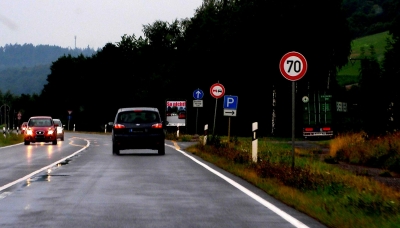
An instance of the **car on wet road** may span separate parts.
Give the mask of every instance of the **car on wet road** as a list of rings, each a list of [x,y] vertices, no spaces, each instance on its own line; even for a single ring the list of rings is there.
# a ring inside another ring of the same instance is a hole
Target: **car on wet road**
[[[64,141],[64,126],[61,121],[60,119],[53,119],[54,123],[58,125],[56,128],[57,130],[57,139],[61,139],[59,140]]]
[[[120,155],[120,150],[135,149],[147,149],[158,150],[159,155],[165,155],[165,139],[164,124],[160,116],[158,109],[153,107],[132,107],[130,108],[122,108],[117,111],[114,122],[108,123],[113,126],[112,128],[112,150],[113,154]]]
[[[24,133],[24,143],[25,145],[29,145],[30,143],[43,142],[50,142],[54,145],[58,144],[57,143],[57,130],[56,128],[58,125],[54,123],[53,119],[49,116],[33,116],[35,117],[30,117],[27,124],[27,128],[25,132]]]

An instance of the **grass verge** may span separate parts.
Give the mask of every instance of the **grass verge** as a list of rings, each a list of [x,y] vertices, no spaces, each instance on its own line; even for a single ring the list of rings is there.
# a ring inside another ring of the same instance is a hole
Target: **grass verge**
[[[400,193],[365,176],[358,176],[354,174],[340,169],[333,165],[322,162],[314,150],[295,150],[295,167],[291,169],[291,145],[277,141],[259,139],[258,162],[254,164],[251,160],[251,139],[241,138],[234,142],[228,142],[222,138],[212,137],[207,145],[197,144],[186,150],[250,182],[272,196],[320,221],[330,227],[352,228],[361,227],[397,227],[400,222]]]
[[[0,147],[8,146],[11,145],[21,143],[24,141],[23,136],[24,135],[19,134],[15,134],[11,133],[13,134],[6,134],[5,136],[2,134],[0,134]]]

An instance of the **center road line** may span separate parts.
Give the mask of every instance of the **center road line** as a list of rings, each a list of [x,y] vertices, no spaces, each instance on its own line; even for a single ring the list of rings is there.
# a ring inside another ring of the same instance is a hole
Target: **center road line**
[[[81,145],[79,146],[83,147],[83,148],[66,157],[63,158],[51,164],[33,172],[17,180],[0,187],[0,191],[2,191],[20,182],[24,181],[33,176],[51,167],[55,166],[59,163],[69,158],[74,156],[84,150],[88,147],[90,146],[90,142],[87,140],[82,138],[83,141],[84,139],[87,143],[85,146]]]

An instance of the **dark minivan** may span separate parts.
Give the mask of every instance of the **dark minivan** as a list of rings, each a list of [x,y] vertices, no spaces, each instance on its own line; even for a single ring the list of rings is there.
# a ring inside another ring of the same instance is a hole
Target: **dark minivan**
[[[164,126],[157,108],[149,107],[132,107],[130,108],[122,108],[118,110],[114,122],[109,124],[112,125],[112,150],[113,154],[120,155],[120,150],[135,149],[149,149],[158,150],[159,155],[165,155],[165,137]]]

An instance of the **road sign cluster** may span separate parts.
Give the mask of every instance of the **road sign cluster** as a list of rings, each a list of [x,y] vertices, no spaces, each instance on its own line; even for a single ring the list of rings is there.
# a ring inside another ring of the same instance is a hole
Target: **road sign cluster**
[[[238,96],[226,95],[225,94],[225,88],[222,84],[218,83],[214,83],[210,88],[210,92],[211,96],[217,99],[224,97],[224,110],[223,112],[224,116],[230,116],[228,117],[236,116],[237,114]],[[193,107],[197,108],[202,107],[203,107],[203,102],[202,98],[204,97],[204,92],[199,89],[195,89],[193,93]]]
[[[307,62],[304,56],[298,52],[291,51],[285,54],[281,59],[279,63],[279,68],[282,75],[287,79],[294,82],[302,78],[305,74],[307,70]],[[223,116],[233,117],[237,115],[238,100],[238,96],[225,95],[225,87],[218,82],[213,84],[210,88],[210,93],[213,98],[216,98],[216,106],[215,110],[217,110],[217,99],[224,97]],[[203,107],[203,101],[204,93],[201,89],[196,89],[193,93],[193,107],[200,108],[198,107]],[[308,98],[303,96],[303,102],[308,102]],[[215,126],[215,114],[214,116],[214,128]]]

